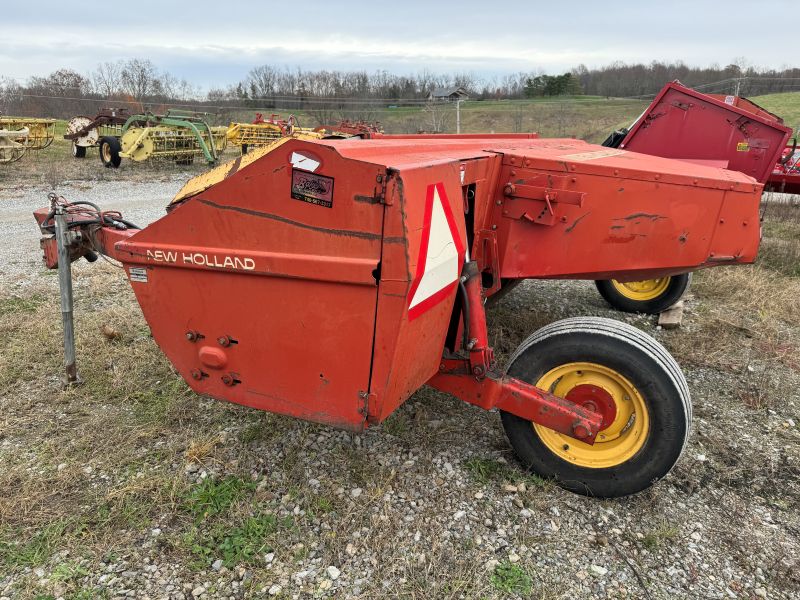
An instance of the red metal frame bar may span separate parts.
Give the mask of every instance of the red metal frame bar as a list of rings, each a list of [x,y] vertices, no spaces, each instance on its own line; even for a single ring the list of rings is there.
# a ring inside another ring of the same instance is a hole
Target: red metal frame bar
[[[444,359],[440,367],[441,371],[427,382],[432,387],[455,396],[469,403],[487,410],[495,408],[508,412],[589,444],[593,444],[602,424],[602,415],[520,380],[490,372],[485,377],[478,379],[468,371],[468,362],[463,359]]]
[[[488,410],[495,408],[511,413],[592,445],[602,424],[602,415],[520,380],[494,373],[495,354],[488,342],[488,334],[478,266],[475,260],[464,264],[460,283],[465,289],[467,302],[461,305],[468,313],[468,338],[464,340],[464,349],[469,353],[468,357],[443,358],[438,374],[428,381],[428,385],[449,393],[467,402]]]

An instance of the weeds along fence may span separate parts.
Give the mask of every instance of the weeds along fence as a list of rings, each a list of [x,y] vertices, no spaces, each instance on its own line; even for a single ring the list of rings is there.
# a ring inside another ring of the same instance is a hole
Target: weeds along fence
[[[785,275],[800,277],[800,196],[773,192],[766,192],[762,199],[761,207],[763,235],[759,253],[760,261],[767,267]]]

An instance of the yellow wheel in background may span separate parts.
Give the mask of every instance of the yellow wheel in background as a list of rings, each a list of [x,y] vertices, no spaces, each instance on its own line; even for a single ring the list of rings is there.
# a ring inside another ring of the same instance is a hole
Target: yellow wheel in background
[[[112,136],[106,136],[101,138],[99,144],[99,152],[101,160],[104,166],[112,168],[117,168],[121,163],[121,155],[120,157],[121,145],[119,139]]]
[[[538,380],[536,386],[603,415],[603,423],[594,445],[590,445],[537,424],[533,426],[542,443],[557,456],[578,466],[589,468],[605,468],[619,465],[633,458],[642,448],[649,432],[649,417],[647,408],[641,395],[635,386],[616,370],[594,363],[576,362],[554,368]]]
[[[599,280],[595,282],[598,290],[605,300],[615,308],[627,312],[634,312],[650,314],[657,314],[667,309],[679,301],[688,289],[691,279],[691,273],[654,279],[626,282],[619,281],[614,279],[606,280]]]
[[[625,297],[633,300],[642,301],[652,300],[664,294],[668,288],[672,277],[666,277],[662,278],[630,282],[620,282],[616,280],[611,280],[611,282],[617,292]]]

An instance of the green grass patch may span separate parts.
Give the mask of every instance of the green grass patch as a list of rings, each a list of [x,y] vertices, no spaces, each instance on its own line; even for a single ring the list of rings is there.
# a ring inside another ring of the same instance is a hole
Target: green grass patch
[[[256,489],[256,483],[237,477],[229,476],[219,480],[209,478],[204,480],[199,484],[189,489],[183,499],[181,506],[184,511],[189,513],[198,521],[224,513],[247,493]]]
[[[47,525],[35,533],[28,540],[20,540],[22,533],[6,531],[0,539],[0,566],[7,568],[32,567],[42,564],[49,558],[72,528],[72,523],[66,520],[58,520]]]
[[[146,387],[132,394],[134,416],[140,423],[163,423],[167,421],[176,401],[186,397],[190,393],[190,389],[183,380],[164,373],[164,377],[157,386]]]
[[[195,559],[191,565],[195,569],[203,569],[216,560],[221,559],[226,567],[242,564],[252,564],[260,560],[261,555],[274,550],[274,539],[277,534],[290,529],[295,525],[291,517],[279,518],[269,513],[246,518],[240,525],[231,527],[226,523],[219,522],[209,529],[202,530],[196,529],[186,534],[184,541]]]
[[[787,126],[794,128],[800,127],[800,92],[790,92],[786,93],[780,93],[758,96],[749,98],[760,106],[782,118]]]
[[[462,464],[475,482],[484,485],[491,483],[512,483],[521,481],[537,487],[546,487],[548,484],[547,480],[533,474],[523,472],[503,462],[492,459],[480,458],[472,458]]]
[[[678,528],[666,522],[662,522],[653,530],[644,535],[642,541],[642,545],[649,550],[654,550],[666,543],[674,541],[677,537],[679,532]]]
[[[0,317],[13,314],[30,314],[34,312],[41,306],[47,302],[47,298],[40,295],[31,295],[33,296],[23,297],[13,296],[8,298],[0,299]]]
[[[66,562],[58,565],[54,568],[49,578],[52,581],[68,583],[84,577],[91,574],[88,570],[74,562]]]
[[[521,567],[508,561],[504,561],[496,566],[491,576],[491,584],[498,590],[507,594],[528,597],[532,591],[532,579]]]

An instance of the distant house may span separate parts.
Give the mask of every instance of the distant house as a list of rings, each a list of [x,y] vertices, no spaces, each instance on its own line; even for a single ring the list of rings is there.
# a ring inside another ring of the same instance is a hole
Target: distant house
[[[466,91],[463,87],[452,87],[450,88],[440,88],[434,90],[428,94],[428,99],[436,101],[450,101],[465,100],[469,97]]]

